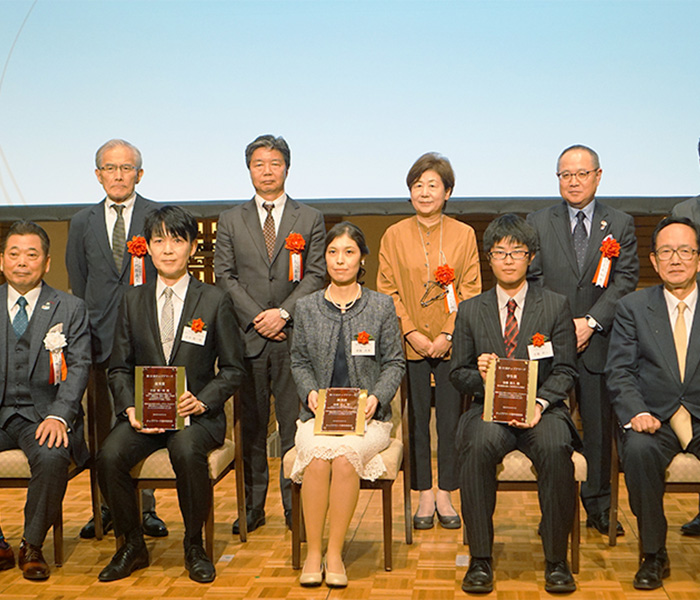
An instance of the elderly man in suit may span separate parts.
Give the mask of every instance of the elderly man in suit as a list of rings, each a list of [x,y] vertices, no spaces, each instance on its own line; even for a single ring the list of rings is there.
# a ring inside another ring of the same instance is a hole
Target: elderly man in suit
[[[588,516],[586,525],[607,535],[609,528],[612,413],[605,388],[604,373],[610,329],[617,300],[635,289],[640,274],[633,217],[599,202],[595,196],[602,174],[598,154],[587,146],[575,145],[564,150],[558,158],[557,175],[563,203],[529,214],[527,220],[538,231],[540,250],[530,266],[529,279],[567,297],[574,317],[578,354],[577,367],[579,375],[576,390],[583,429],[583,450],[588,466],[588,477],[581,487],[582,500]],[[621,524],[616,523],[617,535],[625,534]]]
[[[26,454],[32,473],[27,493],[24,532],[19,552],[19,566],[27,580],[45,580],[51,575],[41,549],[48,530],[59,516],[67,484],[68,468],[72,457],[76,464],[83,464],[89,456],[84,440],[81,399],[87,383],[90,364],[90,339],[86,307],[82,300],[52,288],[41,280],[50,267],[49,238],[45,231],[33,222],[19,220],[11,226],[2,246],[0,266],[7,282],[0,287],[0,307],[4,308],[5,318],[0,321],[0,451],[19,448]],[[0,570],[14,567],[14,555],[3,538],[0,544]]]
[[[110,432],[114,419],[113,407],[107,382],[107,368],[111,354],[118,308],[125,290],[130,286],[136,286],[154,279],[156,272],[149,256],[133,257],[127,249],[127,241],[136,236],[142,236],[145,216],[156,208],[157,204],[140,196],[135,190],[143,175],[141,152],[126,140],[113,139],[108,141],[97,150],[95,175],[106,192],[106,198],[97,204],[79,211],[71,220],[66,251],[66,265],[73,294],[86,301],[89,313],[92,342],[93,362],[88,390],[91,403],[96,409],[93,453],[97,452]],[[151,536],[160,537],[169,534],[165,525],[156,515],[153,490],[143,492],[142,499],[144,532]],[[95,534],[94,518],[90,520],[79,533],[82,538],[93,538]],[[102,522],[106,531],[111,528],[111,515],[108,509],[102,507]]]
[[[237,389],[243,377],[243,349],[230,296],[215,287],[199,282],[187,273],[188,260],[196,251],[197,221],[186,211],[178,207],[165,206],[147,216],[144,226],[148,249],[158,273],[157,278],[140,287],[128,289],[121,304],[109,372],[109,379],[119,419],[98,456],[100,484],[113,513],[115,530],[125,541],[99,576],[100,581],[112,581],[129,576],[134,570],[148,566],[149,560],[137,512],[137,501],[130,472],[134,465],[160,448],[167,448],[177,479],[178,498],[185,525],[185,565],[192,580],[203,583],[214,581],[215,569],[202,544],[202,527],[210,510],[212,495],[208,472],[207,454],[224,442],[226,423],[224,405]],[[178,399],[178,414],[191,420],[189,426],[180,430],[145,429],[135,416],[135,366],[185,366],[188,390]]]
[[[668,217],[659,223],[652,235],[650,260],[663,284],[631,293],[619,301],[611,334],[606,373],[610,398],[623,430],[621,452],[631,509],[637,518],[644,561],[633,580],[636,589],[657,589],[670,573],[669,561],[665,546],[667,523],[664,513],[665,469],[677,453],[685,451],[700,457],[700,318],[698,314],[698,291],[697,276],[700,271],[700,229],[686,217]]]
[[[467,593],[487,593],[493,590],[492,548],[494,535],[493,522],[497,486],[496,467],[508,452],[519,449],[530,458],[538,474],[538,494],[542,513],[541,532],[546,562],[545,575],[545,590],[551,593],[572,593],[576,586],[566,559],[567,538],[573,524],[576,498],[572,454],[580,442],[564,400],[576,380],[574,327],[567,299],[563,296],[526,282],[527,269],[536,254],[538,243],[536,232],[522,218],[510,213],[493,220],[484,233],[484,248],[497,283],[491,290],[460,303],[454,333],[454,349],[450,379],[458,391],[474,398],[471,405],[458,424],[457,443],[461,473],[462,511],[470,547],[471,561],[461,587]],[[530,422],[513,421],[506,423],[483,420],[486,373],[492,361],[499,357],[538,360],[537,393],[534,415]]]
[[[323,216],[319,211],[294,201],[285,194],[285,183],[290,164],[290,150],[284,138],[263,134],[246,147],[246,161],[256,193],[252,200],[222,213],[218,223],[215,263],[216,282],[232,296],[245,344],[246,381],[242,388],[244,473],[246,486],[247,530],[252,531],[265,523],[264,509],[269,479],[266,442],[270,408],[270,394],[274,394],[276,415],[283,454],[293,446],[300,405],[291,373],[289,352],[295,306],[297,299],[322,287],[326,273],[323,254],[325,233]],[[291,482],[279,474],[286,524],[291,529]],[[232,528],[234,533],[240,532],[237,519]]]

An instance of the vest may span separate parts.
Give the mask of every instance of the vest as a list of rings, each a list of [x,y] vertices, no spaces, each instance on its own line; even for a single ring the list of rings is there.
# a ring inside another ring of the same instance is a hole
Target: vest
[[[4,427],[8,420],[17,413],[31,422],[37,422],[41,420],[35,409],[32,401],[29,377],[29,359],[30,343],[33,326],[33,319],[30,319],[28,327],[19,340],[16,335],[7,311],[7,323],[6,327],[7,337],[5,342],[8,349],[7,358],[7,373],[4,398],[0,407],[0,427]]]

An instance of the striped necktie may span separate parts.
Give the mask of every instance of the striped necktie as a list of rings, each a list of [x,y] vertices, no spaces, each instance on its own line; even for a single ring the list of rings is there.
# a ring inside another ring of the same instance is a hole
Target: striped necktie
[[[264,222],[263,231],[265,241],[269,260],[272,260],[273,253],[276,240],[276,235],[274,219],[272,213],[275,204],[271,202],[263,202],[263,208],[268,212]]]
[[[170,361],[172,351],[174,343],[174,311],[172,299],[173,291],[171,287],[166,287],[162,293],[165,299],[162,310],[160,327],[161,341],[166,362]]]
[[[121,272],[122,263],[126,241],[125,220],[124,222],[123,212],[125,208],[123,205],[113,204],[111,206],[117,214],[117,218],[113,229],[112,242],[112,250],[115,263],[117,270]]]
[[[511,298],[507,304],[507,314],[504,332],[504,340],[507,358],[511,358],[517,346],[516,338],[517,338],[519,330],[517,320],[515,315],[515,311],[517,304],[515,300]]]

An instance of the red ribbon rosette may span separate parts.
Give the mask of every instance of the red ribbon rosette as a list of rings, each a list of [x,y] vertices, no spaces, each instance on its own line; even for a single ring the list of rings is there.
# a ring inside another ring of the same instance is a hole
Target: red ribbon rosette
[[[610,237],[603,240],[600,249],[602,256],[609,259],[619,257],[620,253],[620,245],[614,238]]]
[[[365,331],[362,331],[357,334],[356,339],[358,343],[363,344],[368,344],[370,340],[371,336]]]
[[[612,259],[620,256],[620,245],[612,235],[608,235],[603,240],[600,247],[601,256],[592,282],[597,286],[602,288],[606,288],[609,282],[612,266]]]
[[[303,275],[302,258],[301,254],[305,247],[306,243],[302,235],[298,233],[292,232],[287,237],[285,240],[285,247],[289,252],[289,281],[297,282],[302,280]]]
[[[206,325],[201,318],[197,318],[190,321],[189,325],[191,329],[194,333],[200,333],[206,329]]]
[[[304,239],[302,235],[298,233],[292,232],[287,237],[285,240],[285,248],[291,252],[300,253],[304,250],[306,244]]]
[[[131,256],[130,285],[143,285],[146,281],[145,263],[144,258],[147,253],[147,242],[143,236],[133,236],[132,240],[127,242],[127,249]]]
[[[129,253],[133,256],[140,257],[144,257],[147,253],[147,242],[143,236],[133,236],[132,240],[127,242],[127,248]]]
[[[532,336],[532,345],[536,347],[539,347],[544,346],[545,342],[547,341],[545,336],[541,333],[537,333]]]
[[[444,264],[437,267],[434,274],[435,279],[441,286],[446,287],[455,281],[455,271],[448,264]]]

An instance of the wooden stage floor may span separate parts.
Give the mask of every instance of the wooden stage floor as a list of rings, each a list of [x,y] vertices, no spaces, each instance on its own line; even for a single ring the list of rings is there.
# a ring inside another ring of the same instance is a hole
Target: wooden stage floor
[[[346,563],[351,584],[345,590],[307,589],[298,586],[298,572],[291,568],[291,535],[285,528],[277,485],[271,487],[267,510],[267,525],[249,535],[246,545],[230,533],[235,511],[234,477],[232,473],[215,489],[216,531],[215,558],[218,577],[214,583],[205,586],[190,581],[183,566],[182,525],[174,490],[157,491],[158,512],[170,526],[169,538],[147,539],[152,565],[123,581],[106,584],[98,582],[97,575],[115,551],[113,534],[100,541],[79,539],[78,532],[89,516],[89,487],[86,473],[69,483],[64,509],[66,559],[61,569],[53,567],[52,532],[43,549],[53,571],[48,582],[27,582],[18,569],[0,572],[0,595],[1,599],[114,599],[148,600],[152,598],[175,599],[237,599],[241,598],[280,599],[437,599],[467,598],[460,588],[466,562],[469,548],[461,544],[461,531],[434,529],[415,533],[412,547],[404,543],[401,487],[399,481],[394,487],[394,571],[383,571],[380,492],[361,491],[359,504],[346,541]],[[687,538],[680,535],[679,526],[697,512],[698,500],[693,494],[667,494],[666,511],[669,523],[668,548],[671,560],[671,575],[662,589],[646,593],[632,589],[632,581],[637,565],[637,534],[623,485],[622,490],[621,519],[627,532],[615,548],[608,548],[602,535],[582,526],[581,571],[576,577],[579,590],[568,598],[607,599],[630,598],[692,600],[700,598],[700,538]],[[540,515],[535,493],[506,492],[499,495],[495,518],[495,590],[488,598],[523,600],[553,597],[544,591],[543,556],[536,530]],[[24,490],[0,490],[0,522],[16,553],[23,524]],[[273,473],[278,469],[280,459],[270,459]]]

